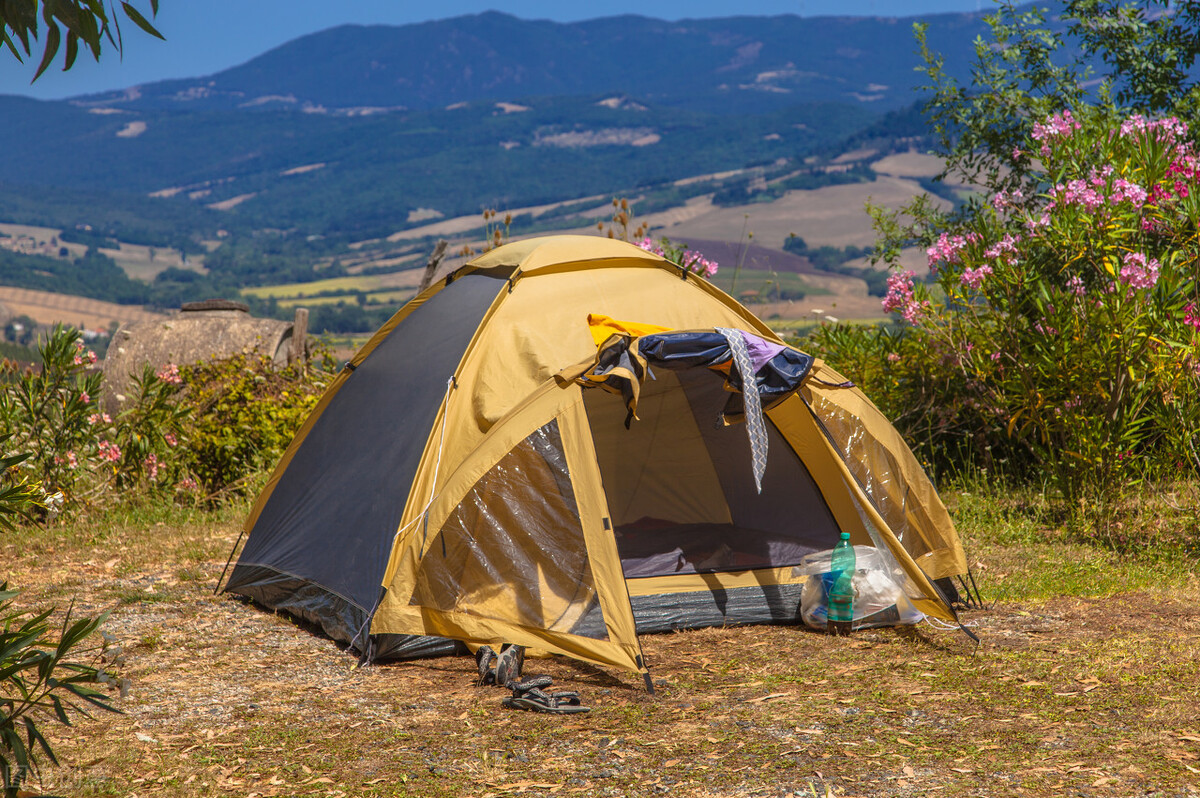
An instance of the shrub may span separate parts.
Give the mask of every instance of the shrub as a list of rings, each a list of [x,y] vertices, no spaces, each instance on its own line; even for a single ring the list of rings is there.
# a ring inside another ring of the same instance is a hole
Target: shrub
[[[32,453],[19,465],[23,477],[38,486],[43,495],[61,501],[63,496],[72,497],[96,461],[100,443],[92,417],[98,412],[93,399],[99,395],[101,377],[98,371],[90,370],[97,357],[86,349],[74,330],[58,325],[38,347],[41,368],[21,368],[10,361],[0,362],[0,434],[6,436],[6,447],[11,451]]]
[[[228,359],[196,364],[180,370],[185,390],[181,400],[190,408],[182,434],[189,442],[186,465],[208,495],[241,490],[249,478],[277,461],[306,417],[310,414],[330,380],[332,362],[326,357],[323,369],[303,370],[293,367],[275,371],[269,358],[251,355],[239,355]]]
[[[1197,473],[1197,437],[1200,424],[1200,299],[1196,281],[1200,244],[1195,235],[1200,218],[1200,164],[1185,125],[1174,119],[1149,120],[1136,114],[1121,120],[1102,108],[1084,108],[1044,117],[1021,150],[1039,191],[999,190],[990,203],[948,227],[924,205],[908,209],[914,223],[901,226],[897,217],[885,218],[884,257],[894,257],[899,246],[915,238],[925,240],[936,286],[918,283],[911,272],[893,271],[883,306],[902,318],[908,329],[882,357],[905,362],[905,345],[933,355],[957,385],[942,399],[950,404],[949,415],[965,421],[971,435],[995,443],[1005,436],[1022,446],[1038,473],[1048,473],[1071,504],[1104,506],[1127,485]],[[822,344],[836,348],[840,342],[827,332]]]

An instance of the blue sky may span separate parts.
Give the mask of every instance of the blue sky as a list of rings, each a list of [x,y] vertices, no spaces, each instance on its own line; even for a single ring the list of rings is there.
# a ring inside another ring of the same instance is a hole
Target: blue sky
[[[797,14],[803,16],[844,15],[912,16],[934,13],[991,9],[991,0],[740,0],[736,3],[712,0],[609,0],[602,4],[541,0],[446,0],[436,3],[403,0],[200,0],[161,0],[157,25],[168,41],[163,42],[145,35],[130,23],[122,26],[126,49],[123,61],[113,53],[102,54],[100,64],[81,53],[75,67],[67,73],[60,72],[61,57],[34,85],[29,85],[40,51],[23,66],[6,51],[0,53],[0,94],[18,94],[49,100],[165,79],[204,76],[244,62],[265,51],[302,35],[345,23],[397,25],[475,13],[495,9],[525,18],[570,21],[622,14],[635,14],[666,19],[752,15]],[[134,0],[135,5],[147,11],[148,0]]]

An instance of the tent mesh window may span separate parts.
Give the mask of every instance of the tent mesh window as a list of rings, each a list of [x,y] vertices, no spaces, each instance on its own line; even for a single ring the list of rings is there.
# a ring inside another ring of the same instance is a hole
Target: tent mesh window
[[[591,572],[580,516],[565,457],[558,424],[554,420],[534,432],[511,450],[472,487],[427,547],[419,568],[411,604],[441,611],[467,614],[527,627],[608,639]]]
[[[930,545],[923,537],[910,515],[923,512],[918,503],[908,503],[909,489],[902,477],[902,468],[892,453],[871,434],[860,418],[839,405],[817,395],[812,401],[812,409],[842,453],[853,476],[876,509],[911,556],[917,558],[932,550]],[[925,528],[933,528],[933,523],[927,523]]]

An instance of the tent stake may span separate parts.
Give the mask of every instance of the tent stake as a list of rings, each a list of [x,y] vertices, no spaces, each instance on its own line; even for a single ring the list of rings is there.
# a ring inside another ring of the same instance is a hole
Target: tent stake
[[[651,676],[651,675],[648,671],[643,674],[645,684],[647,691],[650,695],[654,695],[655,693],[654,685]]]
[[[232,549],[221,575],[213,592],[213,595],[217,595],[234,556],[245,532],[244,527],[239,534],[239,536]]]

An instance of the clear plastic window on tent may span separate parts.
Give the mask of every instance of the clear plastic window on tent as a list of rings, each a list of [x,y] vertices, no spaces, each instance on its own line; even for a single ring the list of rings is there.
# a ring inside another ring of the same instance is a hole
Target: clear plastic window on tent
[[[921,508],[908,506],[909,490],[902,477],[902,470],[892,453],[873,436],[859,418],[842,407],[817,395],[812,402],[813,410],[843,454],[850,471],[864,492],[900,542],[914,559],[931,550],[919,531],[912,527],[911,514]]]
[[[412,604],[447,612],[464,613],[527,627],[603,639],[607,637],[593,581],[579,513],[568,470],[557,422],[550,422],[523,440],[486,473],[469,491],[430,544],[419,567]]]

